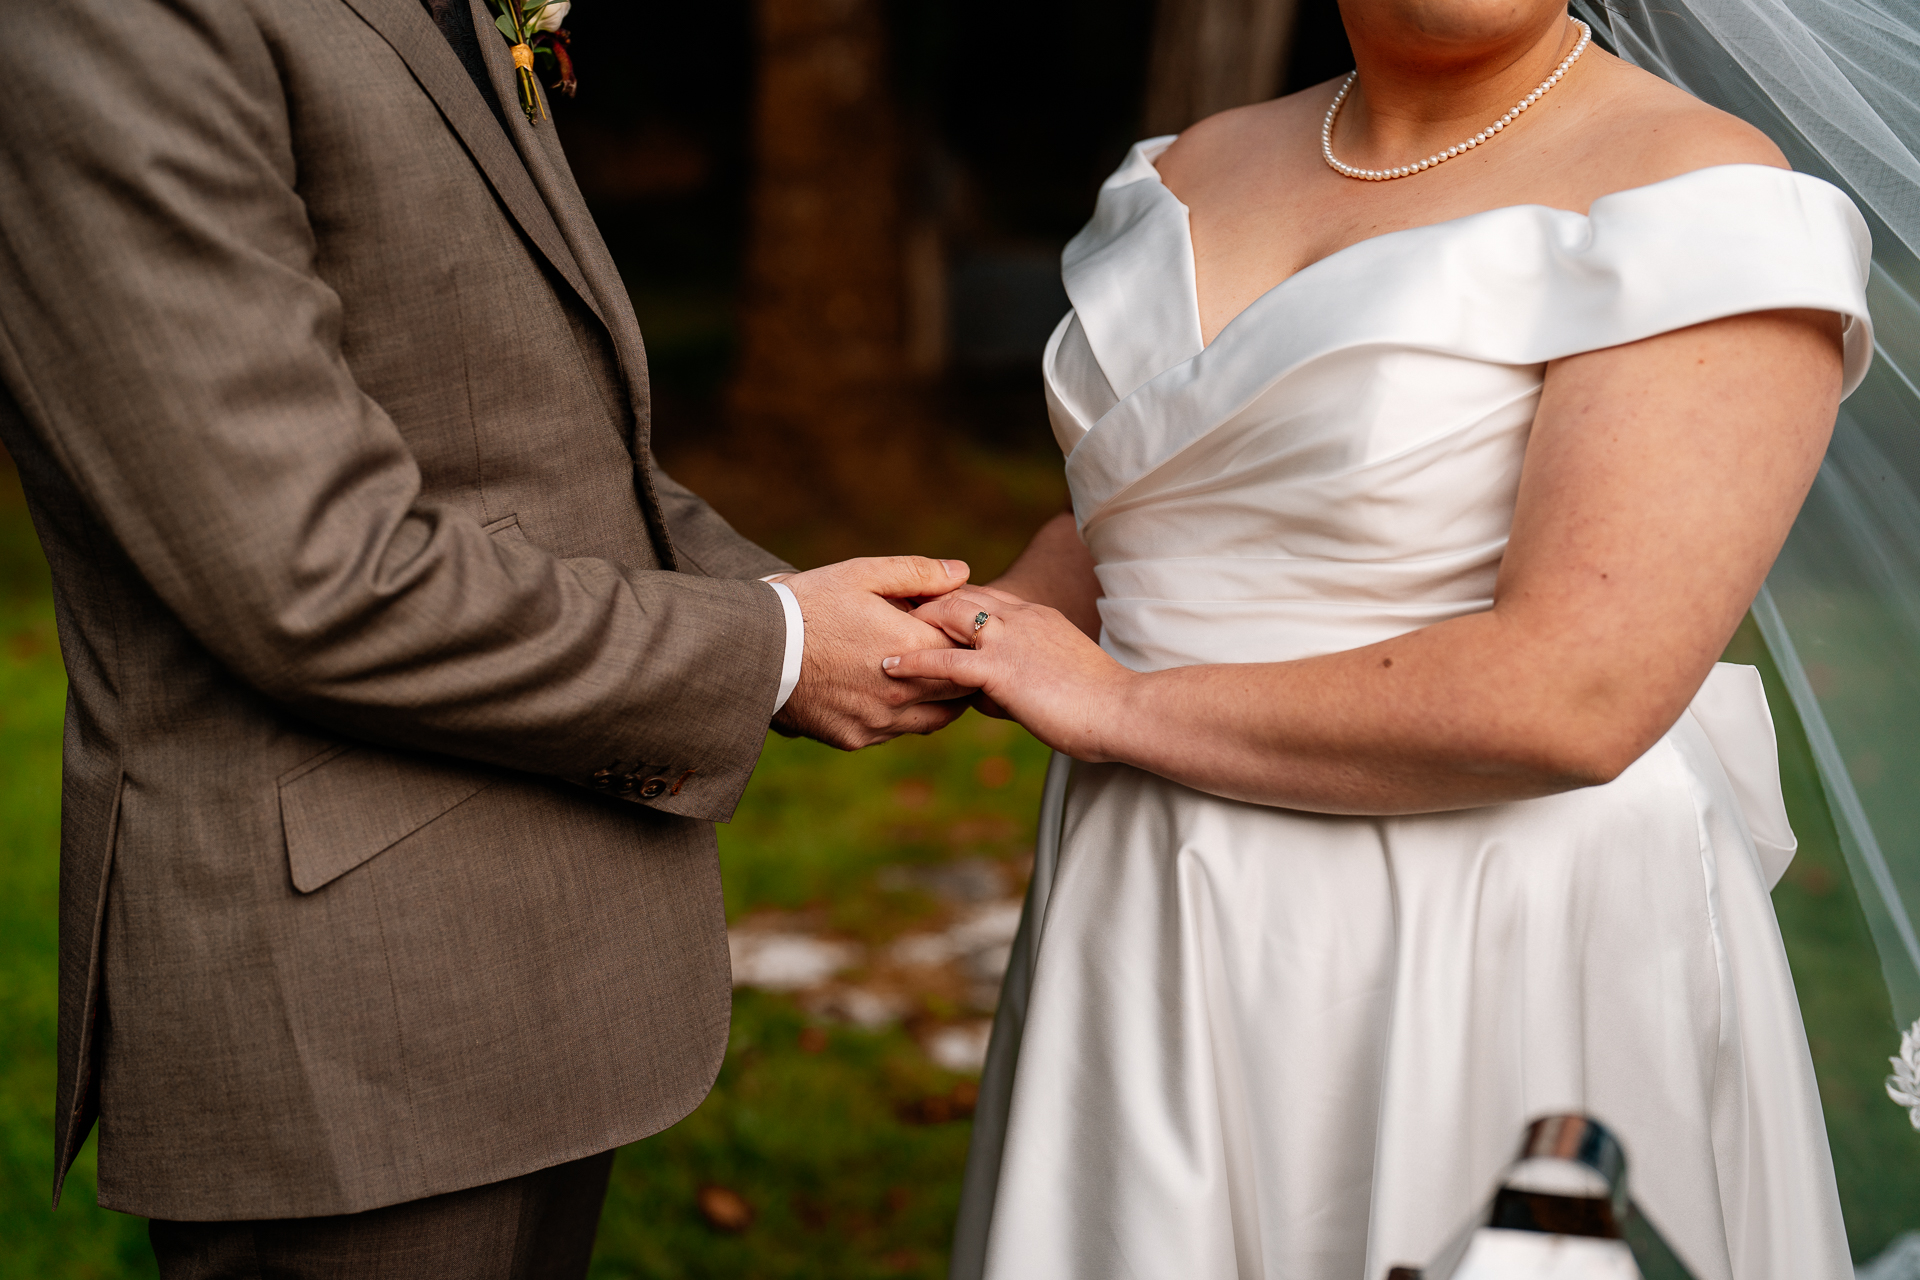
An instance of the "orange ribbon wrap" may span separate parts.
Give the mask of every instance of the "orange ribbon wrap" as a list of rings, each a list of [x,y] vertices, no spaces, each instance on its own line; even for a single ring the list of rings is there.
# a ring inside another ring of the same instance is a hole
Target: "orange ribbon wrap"
[[[531,71],[534,65],[534,52],[528,44],[515,44],[511,49],[511,55],[515,66],[522,70]]]

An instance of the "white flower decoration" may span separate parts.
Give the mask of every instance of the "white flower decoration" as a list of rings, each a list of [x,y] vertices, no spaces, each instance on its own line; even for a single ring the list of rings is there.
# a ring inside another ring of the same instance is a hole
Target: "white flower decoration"
[[[1920,1130],[1920,1019],[1902,1035],[1899,1055],[1888,1059],[1895,1071],[1886,1081],[1886,1089],[1889,1097],[1898,1105],[1908,1108],[1911,1123],[1916,1130]]]
[[[552,32],[558,31],[565,22],[571,7],[571,0],[550,0],[540,12],[534,24],[534,30]]]

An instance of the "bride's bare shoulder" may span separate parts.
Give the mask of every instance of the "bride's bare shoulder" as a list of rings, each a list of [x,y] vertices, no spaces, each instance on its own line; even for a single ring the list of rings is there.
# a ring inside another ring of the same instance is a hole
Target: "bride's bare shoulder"
[[[1589,117],[1585,124],[1585,163],[1601,186],[1615,190],[1642,186],[1715,165],[1748,164],[1789,168],[1783,153],[1763,132],[1737,117],[1705,103],[1660,78],[1595,49],[1596,92],[1588,99]]]
[[[1266,164],[1291,159],[1291,152],[1312,152],[1312,147],[1302,147],[1301,138],[1311,139],[1316,147],[1321,121],[1344,76],[1286,96],[1220,112],[1187,127],[1154,163],[1168,185],[1177,190],[1194,187],[1214,178],[1245,171],[1250,159]]]

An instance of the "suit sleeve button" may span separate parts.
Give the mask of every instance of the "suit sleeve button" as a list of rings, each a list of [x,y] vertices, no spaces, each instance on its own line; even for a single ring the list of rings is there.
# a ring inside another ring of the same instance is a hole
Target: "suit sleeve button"
[[[639,794],[644,798],[650,799],[660,796],[667,788],[667,784],[659,778],[654,778],[648,780],[639,787]]]

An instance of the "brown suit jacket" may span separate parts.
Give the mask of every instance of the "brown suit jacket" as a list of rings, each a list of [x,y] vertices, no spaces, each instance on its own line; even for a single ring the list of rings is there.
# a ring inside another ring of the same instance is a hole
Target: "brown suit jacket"
[[[504,128],[417,0],[67,0],[35,10],[33,39],[0,43],[0,438],[17,460],[49,559],[71,692],[65,745],[57,1162],[62,1176],[99,1112],[101,1203],[151,1217],[224,1219],[347,1213],[505,1178],[640,1138],[684,1116],[710,1087],[728,1032],[728,965],[711,822],[729,817],[759,755],[780,673],[785,629],[776,592],[750,579],[782,567],[651,465],[645,353],[625,291],[575,189],[549,120],[531,128],[515,107],[510,59],[479,0],[468,3],[507,122]]]

